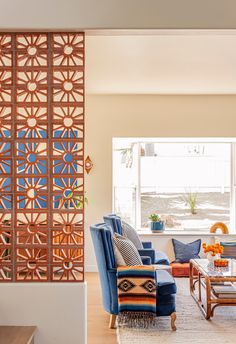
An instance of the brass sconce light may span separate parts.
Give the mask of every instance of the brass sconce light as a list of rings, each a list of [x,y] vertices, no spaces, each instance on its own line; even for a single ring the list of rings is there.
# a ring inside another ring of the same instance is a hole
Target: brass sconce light
[[[89,156],[87,156],[85,160],[85,169],[87,174],[89,174],[93,166],[92,160],[91,160]]]

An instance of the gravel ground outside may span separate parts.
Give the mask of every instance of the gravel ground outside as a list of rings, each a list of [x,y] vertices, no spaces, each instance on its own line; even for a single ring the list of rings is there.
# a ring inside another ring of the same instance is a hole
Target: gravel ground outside
[[[148,218],[150,214],[155,212],[167,219],[167,228],[192,229],[209,229],[213,223],[220,221],[226,223],[228,226],[230,219],[230,193],[228,192],[223,193],[211,192],[197,194],[197,214],[192,215],[184,200],[185,194],[169,193],[162,194],[148,193],[143,193],[141,196],[141,223],[142,227],[148,227]]]

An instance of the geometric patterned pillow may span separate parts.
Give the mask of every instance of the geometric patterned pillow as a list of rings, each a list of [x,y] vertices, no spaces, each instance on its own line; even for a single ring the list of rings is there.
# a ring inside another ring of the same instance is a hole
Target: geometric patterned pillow
[[[124,221],[122,219],[122,234],[132,242],[138,250],[141,249],[143,249],[143,246],[141,241],[135,229],[130,225]]]
[[[140,255],[137,249],[131,241],[127,238],[115,233],[113,237],[113,242],[114,244],[118,249],[122,256],[127,266],[136,266],[143,265]]]

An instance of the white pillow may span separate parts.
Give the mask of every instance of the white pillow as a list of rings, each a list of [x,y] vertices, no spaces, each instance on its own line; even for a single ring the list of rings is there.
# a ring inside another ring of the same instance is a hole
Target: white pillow
[[[143,249],[143,246],[141,241],[138,235],[136,230],[130,225],[124,221],[122,221],[122,232],[123,236],[129,239],[134,245],[137,249],[137,250],[142,249]]]
[[[126,264],[119,250],[115,244],[113,244],[113,249],[116,263],[117,267],[122,266],[126,266]]]

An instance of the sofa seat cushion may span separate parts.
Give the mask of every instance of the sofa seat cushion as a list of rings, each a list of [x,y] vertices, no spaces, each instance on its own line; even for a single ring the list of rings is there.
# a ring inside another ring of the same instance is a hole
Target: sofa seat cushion
[[[156,270],[157,291],[157,295],[162,295],[162,296],[171,294],[175,294],[177,290],[174,278],[166,271],[164,270]]]
[[[166,254],[160,251],[156,251],[155,254],[155,264],[170,265],[169,259],[168,258]]]
[[[190,265],[189,263],[181,263],[173,262],[172,264],[171,262],[172,271],[172,275],[175,277],[189,277],[189,273]],[[197,275],[197,272],[195,268],[194,271],[194,275]]]

